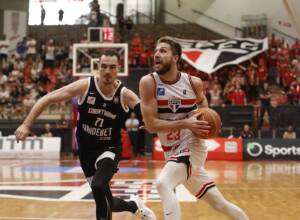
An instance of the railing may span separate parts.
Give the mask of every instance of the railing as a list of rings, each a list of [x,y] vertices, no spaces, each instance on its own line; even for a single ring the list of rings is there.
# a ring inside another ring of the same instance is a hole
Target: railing
[[[198,30],[197,28],[192,30],[192,32],[189,28],[189,30],[183,29],[185,30],[180,30],[183,31],[189,35],[190,34],[192,35],[194,33],[199,32],[199,30],[207,29],[198,24],[194,22],[188,20],[177,15],[165,10],[163,10],[161,11],[168,15],[169,15],[181,21],[182,23],[195,25],[200,28]],[[181,31],[175,28],[173,29],[177,32],[174,33],[177,33]],[[189,31],[189,33],[186,32]]]
[[[200,28],[201,26],[200,25],[194,22],[189,21],[189,20],[183,18],[170,12],[165,10],[162,10],[163,13],[164,11],[164,13],[172,16],[173,17],[174,17],[179,20],[185,23],[191,24],[195,24],[199,26]]]
[[[205,13],[199,11],[194,9],[192,9],[193,12],[200,15],[205,17],[217,23],[221,24],[226,27],[232,29],[234,31],[234,35],[237,36],[242,36],[243,31],[242,30],[241,28],[237,27],[234,26],[227,23],[225,23],[225,22],[210,16],[205,14]]]
[[[155,22],[156,21],[152,18],[153,17],[141,12],[134,9],[131,10],[131,15],[133,16],[134,20],[135,23],[138,24],[154,24]]]

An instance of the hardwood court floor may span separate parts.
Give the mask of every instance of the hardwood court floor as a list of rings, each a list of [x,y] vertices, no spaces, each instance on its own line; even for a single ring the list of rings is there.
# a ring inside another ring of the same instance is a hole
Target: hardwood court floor
[[[95,220],[95,207],[91,197],[89,187],[86,183],[79,166],[78,161],[74,160],[69,161],[39,160],[0,160],[0,220]],[[244,209],[252,220],[300,220],[300,163],[293,161],[286,162],[282,161],[250,162],[208,161],[205,166],[215,178],[219,188],[226,198]],[[154,181],[163,166],[163,162],[143,161],[122,161],[119,172],[112,183],[112,190],[115,195],[128,199],[130,194],[137,193],[143,198],[148,206],[154,210],[160,220],[162,220],[162,207],[154,185]],[[177,190],[177,195],[181,202],[183,220],[222,220],[227,218],[213,210],[203,201],[196,202],[182,187]],[[120,220],[139,219],[129,213],[113,213],[113,220]]]

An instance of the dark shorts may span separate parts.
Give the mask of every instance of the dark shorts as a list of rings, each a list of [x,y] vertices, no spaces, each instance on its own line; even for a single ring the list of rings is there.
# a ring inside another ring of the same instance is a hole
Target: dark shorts
[[[113,151],[106,150],[98,152],[92,151],[80,151],[79,149],[78,154],[81,165],[81,167],[83,171],[85,176],[88,177],[94,176],[94,175],[96,171],[96,162],[97,162],[102,159],[107,158],[111,158],[114,162],[114,168],[116,173],[118,170],[118,166],[119,162],[121,159],[121,153],[117,151],[111,152]],[[113,157],[109,157],[113,155],[115,156]]]

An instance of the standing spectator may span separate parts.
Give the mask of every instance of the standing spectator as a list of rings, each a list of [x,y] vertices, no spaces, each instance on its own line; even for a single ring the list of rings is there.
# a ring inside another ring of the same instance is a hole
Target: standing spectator
[[[240,137],[244,139],[253,139],[255,137],[253,132],[248,124],[246,124],[243,126],[243,130],[241,132]]]
[[[131,143],[133,147],[133,151],[135,158],[140,153],[139,150],[139,125],[140,123],[136,116],[135,112],[131,112],[130,116],[131,117],[126,120],[125,125],[128,132]]]
[[[126,32],[127,32],[126,36],[128,41],[131,39],[132,31],[134,25],[133,21],[130,16],[128,16],[125,21]]]
[[[43,137],[53,137],[53,134],[51,130],[51,125],[48,123],[47,122],[44,126],[44,132],[40,135]]]
[[[29,57],[35,58],[36,54],[36,44],[37,44],[35,39],[30,35],[29,35],[26,42],[26,46],[27,50],[26,52],[26,56]]]
[[[27,50],[26,45],[26,38],[25,36],[22,40],[17,43],[16,47],[16,51],[18,55],[22,58],[25,58],[26,52],[26,48]]]
[[[53,69],[55,65],[55,55],[56,53],[53,39],[50,39],[47,45],[46,44],[45,53],[45,68],[49,68]]]
[[[59,18],[58,19],[60,24],[62,24],[63,20],[64,12],[61,8],[58,12],[59,16]]]
[[[209,104],[211,107],[216,106],[220,106],[222,103],[221,95],[222,93],[218,84],[213,84],[211,89],[208,90],[209,96],[210,94],[210,99]]]
[[[236,84],[235,88],[231,95],[232,104],[235,105],[245,105],[247,103],[246,100],[246,95],[244,91],[245,90],[242,90],[239,84]]]
[[[300,103],[300,82],[298,82],[294,81],[291,85],[290,90],[289,88],[288,94],[291,104],[295,105],[299,105]]]
[[[265,112],[267,112],[270,117],[270,110],[269,112],[271,96],[271,91],[269,90],[269,86],[267,82],[266,81],[263,85],[263,87],[260,92],[259,95],[261,103],[260,119],[259,126],[261,127],[263,123],[263,120]]]
[[[278,57],[277,50],[274,48],[270,48],[269,51],[268,60],[269,65],[268,72],[268,81],[273,84],[273,83],[277,83],[276,82],[278,74],[277,65],[276,67]]]
[[[2,69],[3,65],[5,65],[7,63],[8,53],[9,42],[6,38],[6,34],[5,36],[4,34],[2,40],[0,40],[0,70]]]
[[[42,4],[41,6],[41,25],[44,25],[45,15],[46,17],[46,11],[43,6]]]
[[[276,137],[276,133],[278,126],[279,128],[280,118],[280,112],[279,112],[277,100],[271,100],[270,105],[269,115],[269,119],[272,131],[272,135],[274,139]]]
[[[283,134],[283,137],[281,138],[286,139],[294,139],[298,138],[296,136],[296,132],[294,130],[292,125],[289,125],[287,129]]]

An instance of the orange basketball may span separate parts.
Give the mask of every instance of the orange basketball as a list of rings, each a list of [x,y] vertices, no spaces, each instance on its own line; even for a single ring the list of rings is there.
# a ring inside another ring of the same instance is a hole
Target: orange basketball
[[[197,113],[201,113],[201,114],[198,118],[198,120],[204,120],[208,122],[211,127],[210,131],[205,137],[201,136],[200,138],[205,139],[213,138],[217,136],[218,136],[219,132],[221,128],[221,119],[218,113],[212,109],[210,108],[201,108],[197,110]]]

